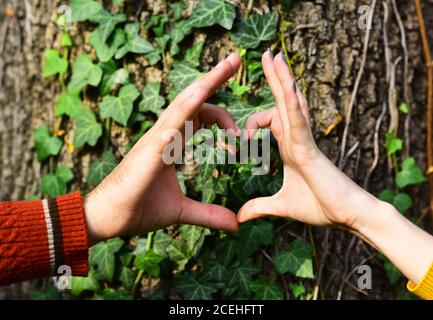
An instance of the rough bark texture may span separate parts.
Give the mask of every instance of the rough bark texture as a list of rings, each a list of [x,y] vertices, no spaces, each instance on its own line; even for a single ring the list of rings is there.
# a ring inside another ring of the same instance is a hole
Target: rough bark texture
[[[379,144],[383,144],[385,132],[396,123],[392,115],[395,107],[404,101],[411,107],[411,120],[406,122],[406,115],[397,120],[399,131],[410,143],[410,153],[423,166],[425,162],[425,70],[413,0],[398,1],[397,8],[403,22],[408,56],[404,55],[397,15],[391,0],[378,0],[376,4],[365,67],[354,103],[343,156],[341,151],[348,110],[357,75],[362,64],[363,48],[366,31],[358,28],[358,7],[364,4],[371,5],[369,0],[315,0],[296,2],[293,10],[287,15],[294,25],[286,34],[286,48],[297,55],[293,62],[303,88],[307,92],[316,138],[321,149],[350,176],[358,183],[376,194],[392,183],[392,167],[385,155],[380,154],[377,166],[367,181],[368,172],[374,161],[374,132],[379,126]],[[39,178],[43,170],[34,157],[32,134],[34,128],[43,123],[54,124],[53,110],[59,86],[41,77],[41,59],[44,49],[55,46],[58,33],[53,22],[60,1],[36,0],[0,0],[0,199],[22,199],[27,196],[37,194]],[[374,250],[344,231],[313,229],[317,252],[316,265],[321,270],[319,298],[391,298],[393,293],[380,263],[370,256]],[[209,35],[202,35],[208,39],[202,64],[213,64],[235,45],[227,36]],[[373,267],[373,289],[366,292],[368,296],[353,289],[356,279],[352,270],[364,261]],[[307,226],[292,224],[279,226],[278,245],[284,248],[288,234],[308,234]],[[411,189],[415,204],[412,213],[417,218],[427,205],[427,190],[425,186]],[[160,71],[142,64],[138,58],[135,64],[127,67],[136,72],[135,79],[143,76],[157,79],[164,76]],[[148,0],[142,8],[141,19],[164,10],[166,1]],[[0,290],[0,297],[23,297],[32,285],[28,283]],[[274,2],[255,1],[254,10],[263,11],[274,10]],[[427,26],[432,26],[433,1],[424,1]],[[75,166],[76,173],[89,159],[77,159],[69,155]],[[90,49],[74,37],[78,47],[71,54]],[[248,1],[231,1],[241,10],[246,8]],[[79,37],[79,31],[74,26],[73,35]],[[384,110],[382,121],[378,126],[377,122]],[[191,7],[198,1],[188,1]],[[387,9],[389,17],[386,23],[385,14]],[[395,76],[395,89],[391,81]],[[397,59],[402,60],[392,68]],[[385,25],[387,38],[383,36]]]

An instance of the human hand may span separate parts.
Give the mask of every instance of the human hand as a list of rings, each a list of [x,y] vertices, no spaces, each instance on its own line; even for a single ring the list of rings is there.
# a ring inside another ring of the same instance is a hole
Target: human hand
[[[277,107],[250,116],[247,120],[245,125],[251,134],[259,128],[269,127],[278,142],[280,154],[284,164],[284,177],[282,189],[273,196],[254,199],[249,201],[242,206],[238,214],[238,219],[240,223],[256,218],[268,215],[286,217],[314,225],[323,226],[340,225],[356,231],[362,221],[361,216],[376,204],[379,200],[358,186],[336,167],[317,147],[311,133],[307,101],[294,80],[286,63],[283,54],[278,54],[274,60],[272,54],[269,50],[263,55],[262,60],[263,67],[267,80],[275,99]]]
[[[174,164],[168,165],[163,162],[163,149],[168,145],[173,134],[180,131],[185,141],[184,128],[186,121],[193,121],[194,130],[198,129],[201,123],[210,125],[216,123],[220,128],[233,130],[234,134],[240,132],[233,119],[226,110],[205,102],[217,89],[237,71],[240,65],[240,57],[232,53],[226,60],[222,61],[213,69],[182,91],[166,109],[155,124],[136,144],[121,162],[85,199],[85,209],[89,232],[92,244],[104,239],[125,235],[136,235],[178,223],[194,224],[217,229],[221,229],[234,232],[238,230],[238,225],[235,214],[229,209],[213,204],[206,204],[190,199],[182,194],[177,178]],[[186,143],[182,140],[182,147]]]

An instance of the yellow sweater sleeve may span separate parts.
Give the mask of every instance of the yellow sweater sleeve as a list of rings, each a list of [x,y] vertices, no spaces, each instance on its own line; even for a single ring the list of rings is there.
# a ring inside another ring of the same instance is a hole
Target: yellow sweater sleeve
[[[411,292],[426,300],[433,300],[433,262],[428,271],[422,280],[418,285],[415,285],[409,281],[407,285],[407,289]]]

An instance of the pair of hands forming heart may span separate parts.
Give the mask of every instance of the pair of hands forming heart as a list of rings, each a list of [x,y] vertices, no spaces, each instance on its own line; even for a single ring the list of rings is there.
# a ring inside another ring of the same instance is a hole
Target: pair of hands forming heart
[[[117,236],[140,234],[178,223],[199,225],[211,228],[236,232],[239,228],[238,224],[255,218],[270,215],[285,217],[316,225],[343,225],[354,230],[361,222],[361,207],[366,207],[366,201],[371,202],[377,201],[373,196],[360,188],[341,172],[320,151],[315,144],[310,129],[307,102],[293,78],[282,54],[274,57],[269,50],[262,56],[262,63],[267,80],[276,101],[276,107],[253,115],[248,118],[245,125],[246,129],[255,129],[269,127],[278,142],[280,153],[284,163],[284,181],[281,190],[271,197],[253,199],[243,205],[237,216],[230,210],[218,205],[201,203],[187,197],[181,192],[177,179],[174,165],[165,165],[162,159],[162,153],[168,142],[162,135],[167,130],[182,130],[186,121],[192,121],[195,131],[202,124],[212,124],[217,123],[220,128],[240,131],[230,114],[224,109],[205,102],[220,86],[237,72],[241,62],[239,55],[232,54],[209,72],[182,91],[166,109],[152,128],[141,138],[113,172],[95,189],[85,199],[85,209],[91,243]]]

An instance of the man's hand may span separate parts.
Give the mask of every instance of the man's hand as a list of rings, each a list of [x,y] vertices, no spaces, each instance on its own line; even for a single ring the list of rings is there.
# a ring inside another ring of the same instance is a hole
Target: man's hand
[[[250,200],[240,209],[237,220],[241,223],[262,216],[271,215],[287,217],[313,225],[342,225],[351,229],[357,229],[361,220],[360,216],[380,201],[359,187],[345,175],[317,148],[311,133],[307,102],[291,74],[282,54],[277,55],[274,60],[270,50],[262,56],[262,62],[267,81],[275,98],[277,107],[252,115],[246,122],[246,127],[250,133],[255,131],[259,128],[269,127],[278,142],[280,154],[284,164],[284,177],[282,189],[273,196]]]
[[[226,110],[205,102],[222,84],[235,74],[240,65],[240,57],[232,53],[226,60],[222,61],[213,69],[182,91],[162,114],[154,126],[141,138],[113,172],[102,181],[85,199],[85,211],[92,245],[101,240],[117,236],[128,235],[136,235],[178,223],[193,224],[235,232],[239,229],[235,214],[230,210],[221,206],[201,203],[186,197],[181,192],[177,178],[174,164],[166,165],[163,161],[163,152],[170,140],[166,138],[176,131],[181,131],[184,139],[184,129],[186,121],[193,121],[194,130],[198,129],[201,123],[210,125],[216,123],[222,129],[231,129],[235,132],[240,132],[233,119]]]

